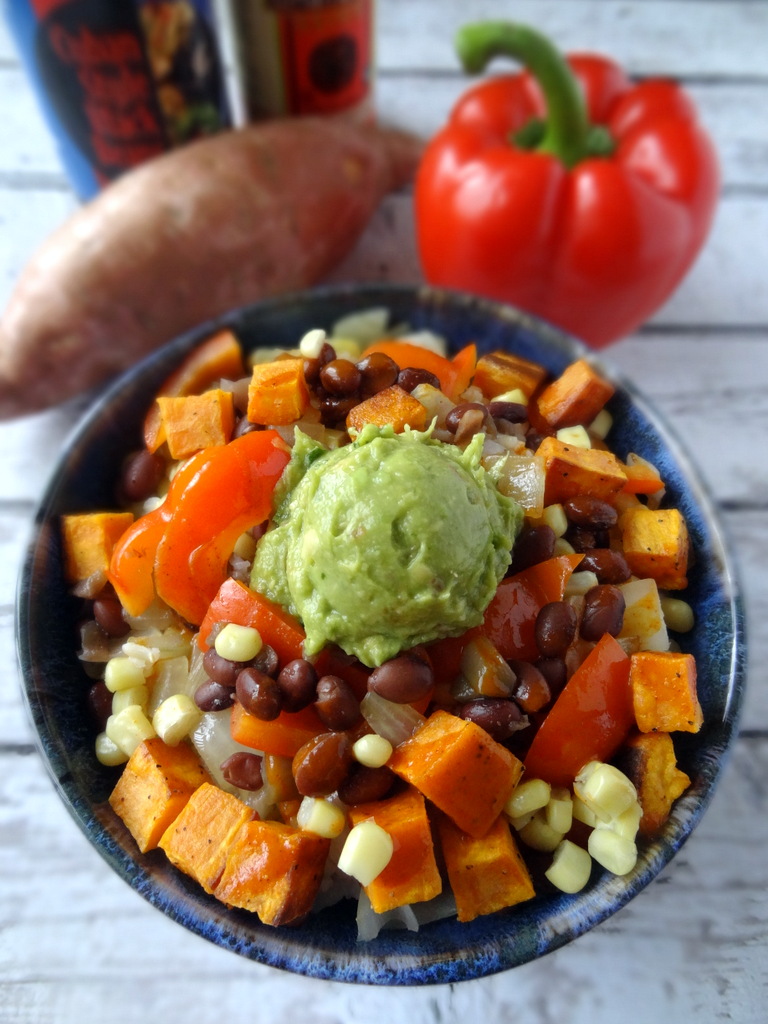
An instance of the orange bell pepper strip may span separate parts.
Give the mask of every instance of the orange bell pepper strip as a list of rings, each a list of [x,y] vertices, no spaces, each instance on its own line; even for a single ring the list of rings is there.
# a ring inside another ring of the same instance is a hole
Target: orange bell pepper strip
[[[204,450],[207,457],[179,496],[175,495],[166,529],[157,549],[154,571],[155,586],[158,596],[190,623],[201,624],[226,575],[227,561],[239,536],[245,531],[267,519],[272,511],[272,496],[274,488],[290,458],[290,449],[274,430],[250,432],[224,445]]]
[[[153,573],[156,554],[177,498],[183,491],[205,460],[205,451],[198,453],[181,467],[171,483],[168,494],[162,505],[142,516],[123,534],[113,550],[107,575],[126,611],[133,616],[139,616],[150,606],[156,596]]]
[[[304,744],[327,729],[320,719],[311,705],[298,712],[281,712],[278,717],[270,721],[263,720],[249,712],[236,702],[232,708],[230,729],[232,737],[236,742],[268,754],[292,758]]]
[[[474,344],[467,345],[457,355],[450,359],[421,346],[402,341],[388,340],[384,339],[376,342],[366,348],[361,358],[376,352],[383,353],[393,359],[401,369],[409,367],[426,370],[434,374],[440,381],[441,390],[450,398],[455,401],[469,385],[473,376],[477,360],[477,350]]]
[[[609,761],[636,723],[630,681],[630,658],[613,636],[605,634],[566,684],[536,734],[525,758],[526,777],[543,779],[553,785],[570,787],[579,771],[591,760]]]
[[[565,586],[569,578],[583,557],[581,553],[550,558],[502,581],[486,611],[483,624],[478,628],[479,632],[489,638],[503,657],[507,659],[531,660],[539,656],[535,638],[535,622],[540,609],[547,603],[562,600]]]

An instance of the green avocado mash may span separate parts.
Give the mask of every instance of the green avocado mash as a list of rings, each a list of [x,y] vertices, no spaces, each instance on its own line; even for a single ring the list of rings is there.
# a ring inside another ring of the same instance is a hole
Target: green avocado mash
[[[252,587],[287,608],[302,621],[306,632],[305,655],[310,656],[332,642],[370,667],[378,665],[404,649],[445,636],[458,635],[479,622],[510,562],[512,546],[523,519],[517,503],[500,493],[480,463],[483,436],[478,434],[464,451],[417,431],[395,434],[392,429],[367,426],[350,445],[329,451],[298,431],[292,459],[283,477],[274,524],[258,544],[251,577]]]

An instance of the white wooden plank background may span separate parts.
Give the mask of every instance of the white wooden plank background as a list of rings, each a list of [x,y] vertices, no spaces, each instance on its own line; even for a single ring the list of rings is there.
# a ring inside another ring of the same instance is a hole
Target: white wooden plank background
[[[111,874],[59,803],[32,744],[13,665],[13,605],[17,571],[35,505],[66,434],[83,408],[83,401],[0,427],[0,771],[0,1022],[18,1024],[130,1024],[144,1019],[331,1024],[407,1018],[414,1024],[489,1018],[521,1024],[632,1022],[763,1023],[768,1003],[768,696],[764,668],[768,660],[766,545],[768,410],[768,118],[768,3],[758,0],[521,0],[513,5],[496,0],[379,0],[377,104],[382,118],[426,136],[440,125],[466,83],[452,58],[451,33],[467,16],[514,17],[546,29],[565,49],[594,49],[613,54],[636,76],[671,74],[685,81],[718,145],[723,171],[723,193],[712,237],[685,283],[649,324],[605,355],[646,393],[685,440],[709,485],[734,550],[748,614],[750,653],[749,681],[740,737],[711,808],[680,856],[636,901],[594,931],[542,961],[486,980],[420,990],[391,991],[311,981],[242,961],[169,923]],[[0,310],[25,260],[76,205],[0,19]],[[333,279],[419,280],[408,192],[387,199],[356,250],[333,275]]]

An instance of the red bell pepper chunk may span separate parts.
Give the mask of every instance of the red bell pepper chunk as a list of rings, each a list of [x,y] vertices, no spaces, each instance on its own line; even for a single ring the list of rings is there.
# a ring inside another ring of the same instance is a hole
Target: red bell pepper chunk
[[[239,536],[248,529],[266,520],[272,512],[272,496],[274,488],[290,458],[290,450],[274,430],[249,432],[225,445],[207,449],[202,454],[207,456],[181,494],[173,496],[167,528],[157,549],[154,573],[157,595],[191,624],[201,624],[226,575],[227,561]]]
[[[719,192],[719,168],[713,144],[697,118],[693,104],[677,84],[652,80],[635,86],[615,62],[593,54],[564,58],[545,37],[523,25],[490,22],[464,26],[457,36],[457,50],[466,70],[478,74],[495,55],[513,56],[527,68],[523,73],[488,77],[466,92],[454,107],[447,125],[429,142],[418,170],[414,194],[418,245],[423,270],[428,282],[512,303],[552,322],[599,348],[631,332],[667,299],[694,261],[710,229]]]
[[[244,709],[239,703],[235,703],[232,708],[230,731],[233,738],[236,742],[268,754],[293,757],[304,744],[327,729],[311,706],[294,713],[283,712],[273,721],[264,721]]]
[[[223,582],[206,612],[200,626],[197,643],[201,650],[208,650],[210,634],[217,623],[233,623],[258,629],[263,641],[275,650],[281,664],[303,656],[301,647],[306,636],[300,623],[284,609],[242,583],[230,577]]]
[[[565,586],[570,576],[583,558],[581,554],[559,556],[546,560],[502,581],[486,611],[483,623],[478,630],[490,639],[503,657],[509,660],[531,660],[537,658],[539,654],[535,639],[535,622],[541,608],[547,603],[562,600]]]
[[[524,761],[526,777],[543,779],[553,785],[570,787],[579,771],[591,760],[608,761],[616,752],[634,725],[635,719],[629,678],[630,658],[614,638],[605,634],[566,684],[536,734]]]

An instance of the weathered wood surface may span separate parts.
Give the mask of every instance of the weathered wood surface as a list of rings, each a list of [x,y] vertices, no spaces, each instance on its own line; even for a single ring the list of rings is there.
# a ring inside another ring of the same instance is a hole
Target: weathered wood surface
[[[237,959],[167,921],[116,878],[87,843],[57,798],[33,744],[14,669],[13,608],[16,580],[33,513],[64,439],[84,408],[84,401],[0,427],[0,817],[0,1021],[16,1024],[126,1024],[148,1018],[199,1021],[360,1022],[407,1017],[415,1024],[478,1018],[533,1024],[665,1020],[759,1024],[768,999],[768,696],[764,667],[768,660],[768,588],[766,584],[768,397],[768,144],[767,3],[750,0],[521,0],[509,12],[495,0],[475,0],[471,17],[513,16],[543,26],[567,49],[599,49],[617,56],[633,75],[671,74],[685,81],[719,147],[724,189],[713,234],[687,281],[648,325],[604,354],[607,360],[646,394],[685,442],[709,487],[733,552],[748,615],[750,656],[747,694],[739,738],[711,807],[682,853],[645,893],[596,930],[542,961],[484,981],[397,992],[308,981]],[[77,206],[0,19],[0,309],[34,248]],[[377,103],[383,119],[426,135],[438,127],[466,82],[457,72],[449,40],[471,6],[453,0],[379,0]],[[354,252],[332,279],[419,280],[410,196],[406,193],[388,198]]]

